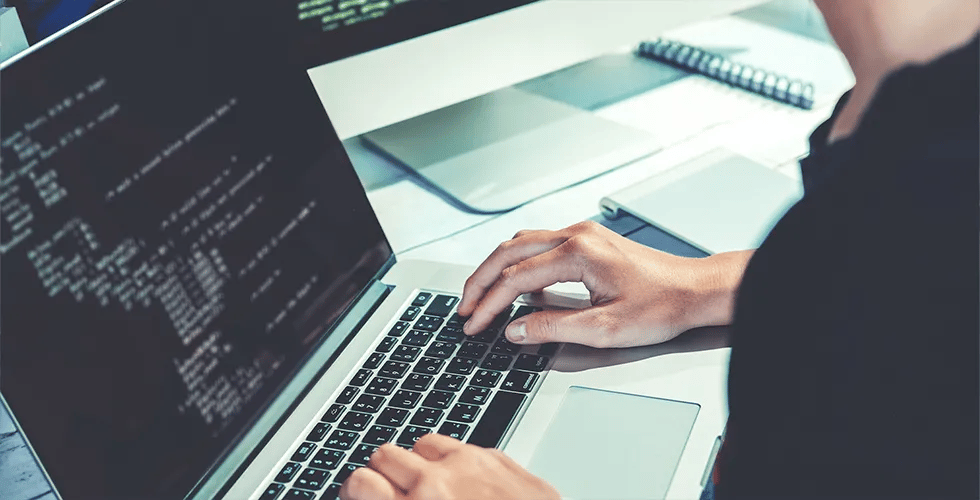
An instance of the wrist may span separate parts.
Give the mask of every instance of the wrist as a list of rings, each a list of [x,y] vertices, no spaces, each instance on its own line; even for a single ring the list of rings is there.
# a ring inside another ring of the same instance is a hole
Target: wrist
[[[692,259],[691,295],[693,300],[686,319],[688,328],[725,325],[730,324],[733,319],[736,295],[746,267],[755,250],[722,253],[699,259]]]

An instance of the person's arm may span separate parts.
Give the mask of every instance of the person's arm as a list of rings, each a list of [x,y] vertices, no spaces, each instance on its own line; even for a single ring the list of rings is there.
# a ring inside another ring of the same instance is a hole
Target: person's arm
[[[694,327],[730,324],[735,295],[746,265],[754,251],[730,252],[699,259],[674,256],[631,241],[594,222],[583,222],[558,231],[522,231],[498,247],[466,282],[458,313],[470,317],[463,331],[472,336],[487,327],[495,316],[522,294],[537,291],[559,282],[582,282],[590,292],[592,306],[581,310],[537,312],[515,321],[505,330],[507,337],[517,343],[571,342],[598,347],[624,347],[654,344],[669,340]]]

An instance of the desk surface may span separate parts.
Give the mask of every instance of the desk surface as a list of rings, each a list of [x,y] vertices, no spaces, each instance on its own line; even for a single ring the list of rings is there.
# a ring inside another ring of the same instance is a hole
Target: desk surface
[[[701,86],[717,94],[738,98],[741,106],[720,111],[707,104],[687,108],[685,115],[688,122],[701,120],[690,136],[671,138],[670,146],[662,152],[530,203],[510,213],[494,216],[466,214],[455,210],[437,195],[423,188],[401,169],[369,153],[354,139],[345,143],[384,229],[400,258],[435,260],[476,265],[500,243],[522,228],[558,228],[596,216],[600,197],[666,170],[712,148],[722,146],[754,159],[790,176],[798,176],[796,159],[807,152],[805,140],[812,129],[829,115],[834,101],[824,102],[811,112],[792,109],[751,96],[744,96],[711,82],[687,83],[688,88],[662,89],[621,102],[599,111],[602,116],[658,132],[663,130],[663,115],[672,116],[678,101],[691,93],[690,85]],[[4,408],[0,404],[0,497],[9,500],[54,500],[55,496]],[[435,221],[422,232],[408,219]],[[829,58],[821,64],[833,66],[840,76],[842,61]],[[846,78],[839,78],[841,91],[851,84]]]

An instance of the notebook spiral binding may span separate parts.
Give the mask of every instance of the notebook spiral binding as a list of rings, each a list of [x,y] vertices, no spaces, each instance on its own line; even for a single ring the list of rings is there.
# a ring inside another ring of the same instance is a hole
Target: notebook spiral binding
[[[814,102],[814,84],[788,78],[775,73],[732,61],[720,55],[674,41],[658,39],[650,42],[642,42],[637,49],[637,55],[668,64],[678,68],[691,71],[738,88],[764,96],[773,100],[808,110],[812,109]]]

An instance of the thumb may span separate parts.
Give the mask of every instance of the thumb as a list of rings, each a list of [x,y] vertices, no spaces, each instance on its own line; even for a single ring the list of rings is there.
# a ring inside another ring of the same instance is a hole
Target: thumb
[[[506,338],[516,344],[536,344],[552,342],[570,342],[595,347],[601,347],[609,335],[608,322],[609,315],[605,311],[607,305],[571,310],[551,310],[536,312],[522,317],[510,323],[505,331]]]

